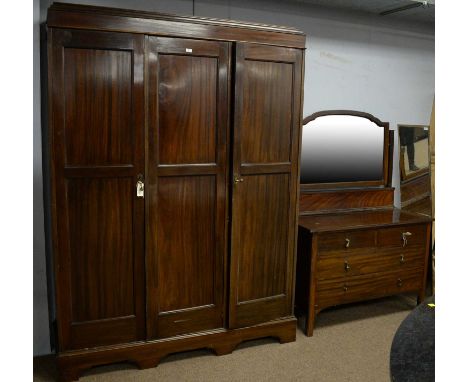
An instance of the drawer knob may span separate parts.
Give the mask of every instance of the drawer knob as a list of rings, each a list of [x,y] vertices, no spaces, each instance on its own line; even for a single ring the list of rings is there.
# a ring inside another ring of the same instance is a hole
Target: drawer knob
[[[401,254],[400,258],[400,262],[402,265],[405,261],[404,255],[402,254]]]
[[[344,268],[346,272],[350,270],[350,266],[348,262],[349,261],[345,261],[344,266]]]
[[[350,240],[351,239],[347,238],[345,240],[345,248],[349,248],[350,246]]]
[[[401,287],[402,285],[402,280],[400,279],[398,279],[397,282],[398,287]]]
[[[346,292],[348,291],[348,288],[346,284],[343,286],[343,291]]]
[[[413,234],[410,232],[406,232],[402,233],[403,248],[404,247],[407,245],[407,238]]]

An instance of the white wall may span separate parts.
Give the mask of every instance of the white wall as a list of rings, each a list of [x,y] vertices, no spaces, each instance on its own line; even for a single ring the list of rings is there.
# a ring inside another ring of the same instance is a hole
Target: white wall
[[[331,109],[350,109],[368,112],[382,120],[390,122],[391,128],[395,128],[397,123],[416,124],[428,124],[434,95],[434,30],[426,26],[352,12],[342,12],[326,10],[299,2],[250,0],[197,0],[193,3],[187,0],[144,1],[140,0],[60,0],[64,2],[70,2],[184,14],[192,14],[193,8],[196,16],[227,18],[296,27],[307,34],[307,43],[304,90],[304,116],[320,110]],[[49,353],[48,338],[45,269],[44,229],[43,224],[41,149],[40,144],[40,117],[36,108],[41,100],[35,71],[34,150],[34,273],[34,355]],[[393,185],[398,187],[399,177],[397,149],[395,152]],[[52,1],[42,0],[40,4],[40,20],[45,21],[46,10]],[[38,34],[36,12],[38,0],[34,0],[35,40]]]

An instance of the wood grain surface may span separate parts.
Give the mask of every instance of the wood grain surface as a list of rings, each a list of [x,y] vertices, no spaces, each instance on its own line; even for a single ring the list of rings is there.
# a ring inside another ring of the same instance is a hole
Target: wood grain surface
[[[148,147],[147,206],[147,234],[146,238],[147,258],[147,334],[149,338],[158,338],[224,327],[225,307],[227,242],[226,233],[226,219],[228,210],[227,189],[228,166],[227,162],[229,86],[229,43],[156,37],[148,37],[148,110],[149,116]]]
[[[50,30],[48,43],[49,57],[49,119],[51,157],[52,205],[52,232],[54,244],[58,335],[60,351],[132,341],[144,338],[145,322],[145,281],[141,276],[144,272],[144,201],[136,198],[135,187],[137,176],[144,173],[143,37],[105,32],[58,30]]]
[[[393,207],[394,195],[394,190],[391,186],[390,188],[372,189],[362,189],[318,191],[307,191],[301,190],[299,206],[301,216],[313,213],[328,212],[332,212],[338,210],[356,209]]]
[[[231,244],[229,326],[233,328],[254,324],[293,315],[295,241],[297,233],[297,203],[299,132],[300,125],[302,64],[303,56],[301,50],[250,44],[236,44],[236,72],[233,147],[233,188]]]

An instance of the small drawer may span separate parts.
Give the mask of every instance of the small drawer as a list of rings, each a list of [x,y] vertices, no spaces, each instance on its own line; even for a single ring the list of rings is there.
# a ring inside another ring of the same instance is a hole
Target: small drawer
[[[412,246],[404,249],[388,248],[382,248],[378,251],[374,249],[363,249],[356,253],[352,252],[345,253],[335,256],[327,256],[318,259],[316,276],[319,280],[348,277],[352,276],[397,270],[402,270],[410,268],[423,267],[425,260],[425,248],[422,246]]]
[[[360,230],[358,231],[352,231],[320,234],[318,241],[318,247],[319,255],[324,254],[327,252],[340,251],[346,250],[347,251],[351,251],[357,248],[370,248],[375,246],[376,238],[376,230]]]
[[[426,225],[413,225],[411,226],[403,226],[395,228],[391,228],[379,229],[377,232],[377,245],[381,247],[406,247],[414,245],[423,245],[426,243],[427,235],[427,229]]]
[[[423,268],[419,268],[403,271],[387,272],[368,275],[357,276],[347,279],[318,281],[317,286],[317,297],[316,304],[319,309],[330,306],[351,302],[381,297],[394,294],[419,290],[423,284]]]

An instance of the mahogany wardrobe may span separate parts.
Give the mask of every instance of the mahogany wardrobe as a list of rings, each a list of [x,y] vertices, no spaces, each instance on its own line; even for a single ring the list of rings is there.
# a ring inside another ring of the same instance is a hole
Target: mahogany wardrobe
[[[295,341],[296,321],[293,315],[295,259],[297,228],[298,156],[302,118],[302,98],[305,34],[291,28],[126,10],[55,3],[49,8],[44,37],[48,122],[44,127],[50,172],[50,203],[56,334],[59,372],[63,380],[76,380],[87,367],[128,360],[143,368],[155,366],[166,354],[198,348],[211,348],[218,354],[230,353],[241,341],[271,335],[282,342]]]

